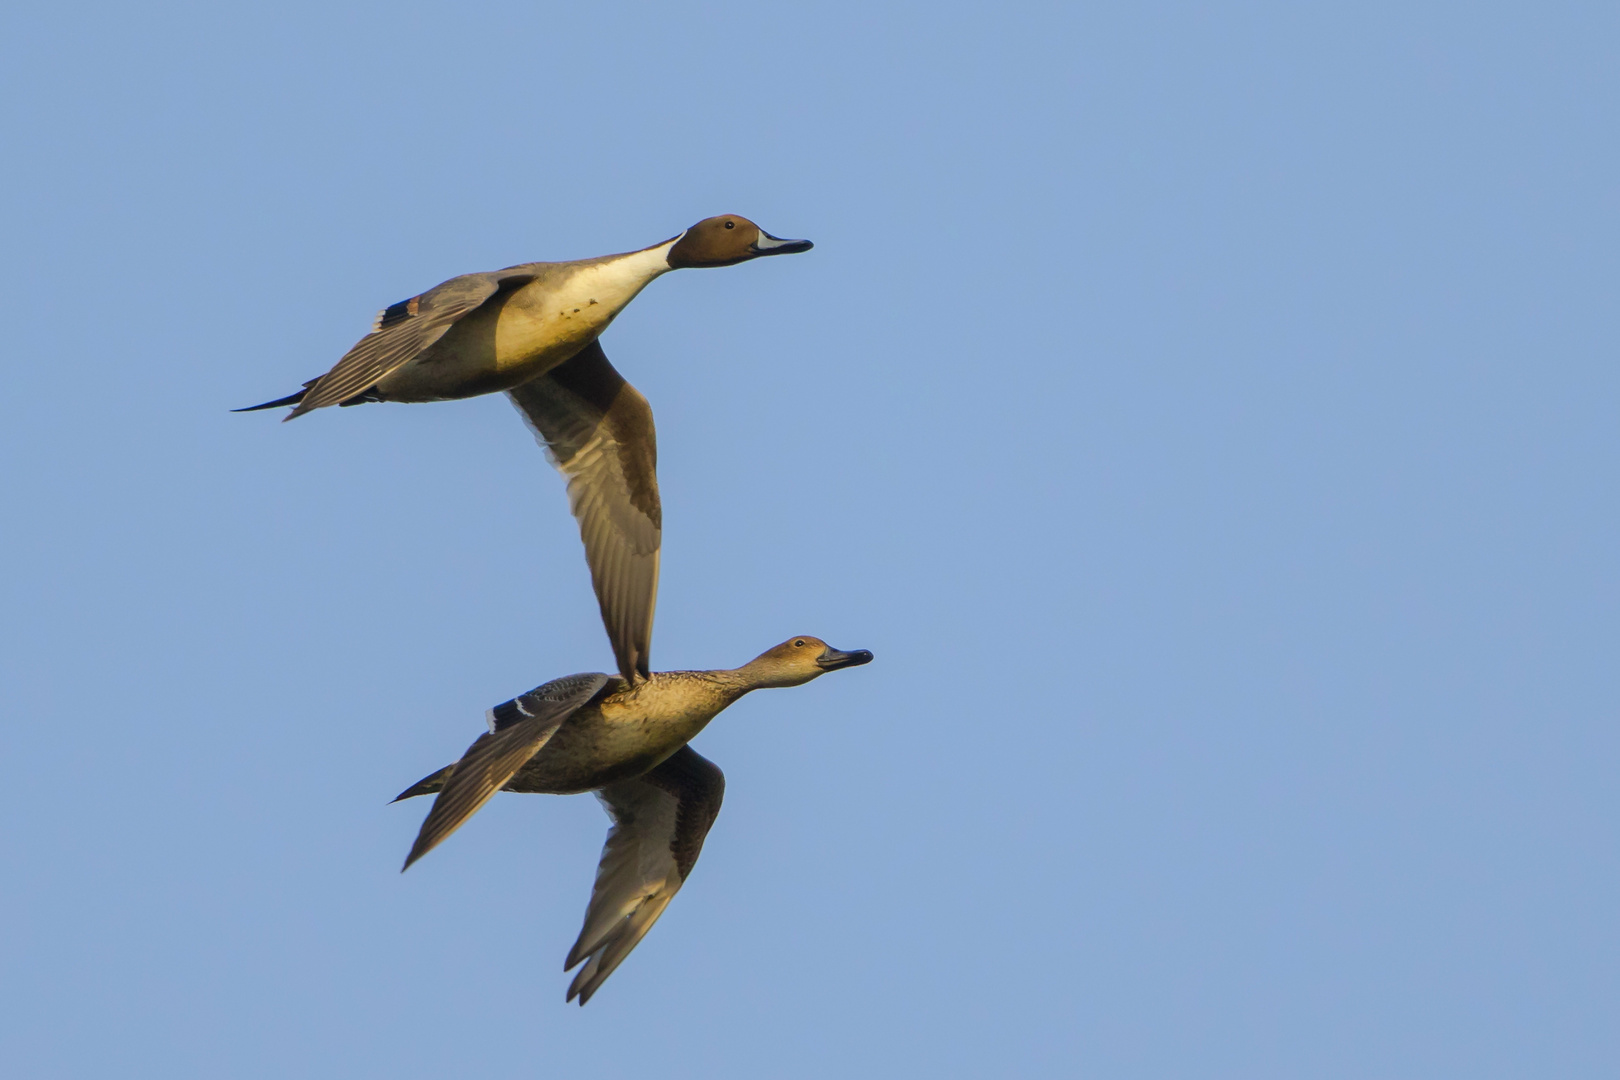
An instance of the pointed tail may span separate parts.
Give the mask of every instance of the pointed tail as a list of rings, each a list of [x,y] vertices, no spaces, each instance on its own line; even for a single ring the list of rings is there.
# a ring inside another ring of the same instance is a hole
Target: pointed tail
[[[435,793],[442,789],[449,774],[456,765],[452,764],[441,769],[419,781],[390,801],[396,802],[406,799],[423,795]]]
[[[299,404],[308,392],[308,387],[295,393],[279,399],[248,407],[230,410],[237,413],[263,410]]]

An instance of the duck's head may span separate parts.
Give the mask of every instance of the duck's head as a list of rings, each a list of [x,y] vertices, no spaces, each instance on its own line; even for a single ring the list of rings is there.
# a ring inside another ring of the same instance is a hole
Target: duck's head
[[[738,215],[722,215],[706,219],[689,228],[677,240],[665,258],[672,269],[728,266],[762,256],[796,253],[809,250],[814,246],[809,240],[786,240],[772,236],[749,220]]]
[[[873,654],[867,650],[843,651],[832,648],[819,638],[803,635],[790,639],[762,654],[744,667],[754,685],[761,687],[785,687],[801,685],[827,672],[872,662]]]

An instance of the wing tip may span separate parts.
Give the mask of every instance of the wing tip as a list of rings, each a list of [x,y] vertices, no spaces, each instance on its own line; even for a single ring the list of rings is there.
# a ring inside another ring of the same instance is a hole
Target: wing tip
[[[592,956],[590,962],[575,975],[568,988],[565,998],[565,1003],[572,1003],[577,997],[580,1007],[583,1007],[600,987],[603,980],[597,977],[597,956]]]
[[[589,956],[588,952],[582,950],[583,940],[583,933],[570,950],[565,960],[563,969],[565,973],[570,971]]]
[[[422,843],[422,838],[420,834],[400,869],[400,874],[404,873],[429,850],[435,845],[430,844],[424,847]]]

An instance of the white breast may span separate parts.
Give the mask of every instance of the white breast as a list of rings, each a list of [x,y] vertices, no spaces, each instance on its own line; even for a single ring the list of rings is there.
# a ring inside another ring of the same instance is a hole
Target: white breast
[[[609,320],[626,306],[652,280],[671,269],[667,261],[667,254],[674,241],[658,247],[583,266],[561,284],[554,300],[561,312],[585,314],[591,307],[606,307]]]
[[[658,247],[580,266],[567,273],[519,291],[502,309],[497,330],[498,367],[543,368],[569,355],[601,333],[621,310],[652,280],[671,269],[666,258],[673,241]]]

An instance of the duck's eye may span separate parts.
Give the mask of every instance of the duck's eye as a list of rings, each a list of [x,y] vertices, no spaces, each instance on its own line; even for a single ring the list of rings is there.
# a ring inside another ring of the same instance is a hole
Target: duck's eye
[[[732,229],[735,227],[733,221],[728,221],[724,223],[724,228],[728,229]]]
[[[805,642],[803,639],[795,641],[794,645],[801,648],[805,646]]]

